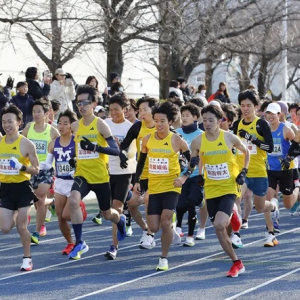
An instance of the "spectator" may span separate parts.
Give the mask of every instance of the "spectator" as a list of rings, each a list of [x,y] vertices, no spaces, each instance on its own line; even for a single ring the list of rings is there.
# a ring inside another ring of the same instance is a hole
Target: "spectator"
[[[39,99],[45,96],[47,97],[49,95],[50,89],[50,84],[49,86],[50,79],[43,78],[43,83],[44,81],[43,89],[40,85],[38,81],[39,77],[38,72],[39,72],[37,68],[35,67],[29,67],[26,71],[25,73],[26,81],[28,85],[28,94],[35,100]]]
[[[98,81],[95,76],[89,76],[86,81],[86,84],[92,86],[98,90]]]
[[[75,99],[75,87],[74,85],[72,76],[68,78],[66,78],[66,74],[61,67],[55,71],[55,75],[52,82],[49,96],[50,100],[55,99],[59,101],[61,105],[60,110],[62,112],[69,108],[71,110],[73,109],[72,100]]]
[[[120,81],[120,75],[118,73],[114,72],[113,71],[110,75],[110,83],[107,88],[106,87],[102,95],[103,101],[103,106],[108,105],[108,95],[111,95],[111,86],[115,83]]]
[[[213,101],[211,100],[216,100],[216,99],[223,103],[230,103],[230,96],[226,86],[225,82],[220,82],[218,91],[214,94],[209,97],[208,102]]]
[[[8,97],[7,99],[1,91],[0,92],[0,120],[2,120],[2,111],[1,113],[2,108],[3,108],[8,105],[9,99],[8,101]],[[2,127],[2,122],[0,122],[0,131],[2,135],[5,135],[5,133]]]
[[[23,123],[20,127],[19,130],[23,130],[23,129],[26,125],[28,123],[33,121],[32,112],[32,106],[34,102],[34,99],[27,93],[28,91],[28,86],[27,82],[23,81],[19,82],[18,82],[16,87],[18,92],[16,96],[12,97],[12,99],[9,104],[12,104],[19,108],[23,114]]]
[[[102,119],[106,119],[107,115],[106,117],[106,112],[104,107],[99,105],[97,106],[96,106],[94,110],[94,114],[98,117]]]
[[[118,82],[113,83],[110,90],[110,96],[112,96],[118,93],[122,93],[124,92],[124,88],[122,84],[120,84],[122,83],[118,81]]]
[[[177,80],[179,83],[179,88],[182,92],[183,98],[184,103],[187,103],[190,99],[190,92],[187,86],[187,81],[186,79],[182,77],[178,77]]]
[[[183,95],[181,90],[179,88],[179,82],[176,80],[171,80],[169,87],[169,97],[167,98],[173,98],[178,97],[183,104],[184,102]]]
[[[52,122],[49,124],[55,123],[53,124],[57,125],[57,121],[60,110],[60,107],[61,105],[59,101],[55,99],[54,99],[52,100],[51,101],[51,109],[49,111],[49,121],[51,121]]]
[[[205,96],[206,96],[206,86],[202,84],[201,83],[198,87],[198,89],[195,95],[194,94],[194,98],[197,98],[202,100],[203,104],[203,106],[209,105],[208,104],[208,102]]]

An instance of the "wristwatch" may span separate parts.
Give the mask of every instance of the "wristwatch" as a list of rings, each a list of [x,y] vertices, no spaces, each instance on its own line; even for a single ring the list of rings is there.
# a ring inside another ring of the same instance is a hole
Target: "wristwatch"
[[[24,172],[24,170],[25,172],[27,167],[23,165],[22,166],[20,169],[20,171]]]

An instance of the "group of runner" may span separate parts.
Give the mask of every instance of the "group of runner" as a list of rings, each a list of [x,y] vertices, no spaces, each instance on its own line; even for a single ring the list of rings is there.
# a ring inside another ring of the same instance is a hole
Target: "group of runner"
[[[16,225],[24,250],[22,271],[32,271],[30,243],[38,244],[41,237],[47,234],[45,223],[48,202],[47,193],[54,183],[55,209],[60,229],[67,243],[62,253],[68,255],[69,259],[78,259],[90,249],[82,235],[82,226],[87,215],[83,199],[91,190],[95,193],[99,206],[99,214],[93,218],[94,222],[101,217],[112,222],[112,241],[105,255],[108,259],[116,259],[119,243],[127,236],[132,234],[131,224],[122,212],[129,210],[126,215],[133,218],[143,231],[139,248],[150,249],[156,246],[154,236],[161,228],[161,251],[156,270],[168,271],[168,254],[171,243],[181,244],[183,215],[188,211],[188,233],[183,246],[195,246],[195,239],[205,239],[205,224],[208,215],[213,224],[221,247],[234,263],[226,275],[234,278],[246,270],[233,249],[243,247],[239,229],[248,227],[249,205],[252,192],[256,211],[264,213],[267,230],[264,246],[272,247],[278,244],[275,233],[279,231],[278,188],[282,194],[284,206],[289,209],[298,204],[299,180],[295,159],[300,153],[300,132],[282,120],[281,105],[271,102],[266,108],[266,120],[255,115],[260,99],[255,91],[247,90],[240,93],[238,97],[242,118],[234,122],[235,112],[230,104],[221,104],[215,101],[201,109],[191,102],[182,106],[171,100],[160,103],[154,98],[144,97],[133,103],[122,93],[111,96],[109,103],[109,118],[104,120],[95,116],[94,110],[97,105],[95,89],[87,85],[77,87],[76,102],[81,117],[79,121],[71,109],[60,113],[56,125],[48,124],[49,102],[36,101],[32,109],[34,121],[28,124],[20,134],[19,127],[22,122],[22,115],[19,109],[12,105],[2,109],[2,124],[6,135],[0,139],[0,227],[3,233],[7,233]],[[33,202],[36,209],[36,229],[31,235],[27,229],[28,215]],[[194,237],[197,220],[196,207],[200,207],[200,225]],[[139,210],[141,204],[145,204],[146,222]],[[138,115],[138,119],[125,117],[129,110]],[[243,198],[248,199],[244,206],[243,221],[240,203]],[[205,132],[200,130],[198,122],[201,118]],[[71,231],[68,221],[72,224],[75,240],[72,239]]]

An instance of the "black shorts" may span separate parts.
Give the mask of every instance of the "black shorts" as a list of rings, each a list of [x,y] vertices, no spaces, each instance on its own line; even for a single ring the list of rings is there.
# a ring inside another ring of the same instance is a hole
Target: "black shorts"
[[[31,181],[22,181],[24,182],[16,183],[1,183],[0,190],[0,207],[8,209],[14,211],[20,209],[18,208],[28,207],[32,205],[34,201],[33,201],[35,197],[33,188],[30,182]]]
[[[203,187],[199,186],[198,181],[198,176],[195,176],[191,178],[188,178],[182,187],[181,193],[179,197],[178,204],[177,206],[180,207],[186,208],[187,204],[191,204],[195,206],[199,206],[202,203],[203,199]]]
[[[122,202],[123,203],[125,202],[128,192],[131,180],[131,174],[123,174],[119,175],[110,175],[110,179],[111,195],[112,200],[118,200]]]
[[[290,195],[293,193],[294,183],[293,179],[294,177],[294,169],[289,169],[291,170],[275,171],[267,170],[268,175],[269,187],[273,189],[274,190],[276,190],[277,186],[278,183],[279,185],[279,189],[283,195]]]
[[[76,190],[74,191],[78,191],[81,195],[82,200],[90,191],[93,191],[96,195],[99,207],[101,211],[106,211],[110,209],[111,207],[111,191],[109,182],[98,184],[89,184],[84,177],[79,176],[74,178],[74,182],[71,191]]]
[[[150,194],[149,196],[148,209],[147,214],[150,215],[161,215],[161,214],[164,209],[171,210],[175,212],[179,197],[180,194],[172,191],[173,192],[167,192],[156,194]]]
[[[233,207],[236,199],[236,195],[234,194],[227,194],[229,195],[224,195],[219,197],[208,199],[206,199],[206,202],[208,214],[210,218],[211,222],[214,222],[216,214],[220,211],[225,213],[229,216],[231,216]]]
[[[293,171],[293,181],[298,180],[300,178],[298,169],[296,168],[292,169]]]

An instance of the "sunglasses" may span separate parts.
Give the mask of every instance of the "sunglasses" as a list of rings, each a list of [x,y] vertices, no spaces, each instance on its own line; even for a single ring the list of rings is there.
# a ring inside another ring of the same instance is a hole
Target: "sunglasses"
[[[224,116],[221,120],[221,122],[223,122],[227,121],[228,123],[229,119],[228,118],[224,118]]]
[[[90,104],[93,102],[91,100],[85,99],[87,100],[78,101],[76,104],[78,107],[83,106],[85,106]]]

